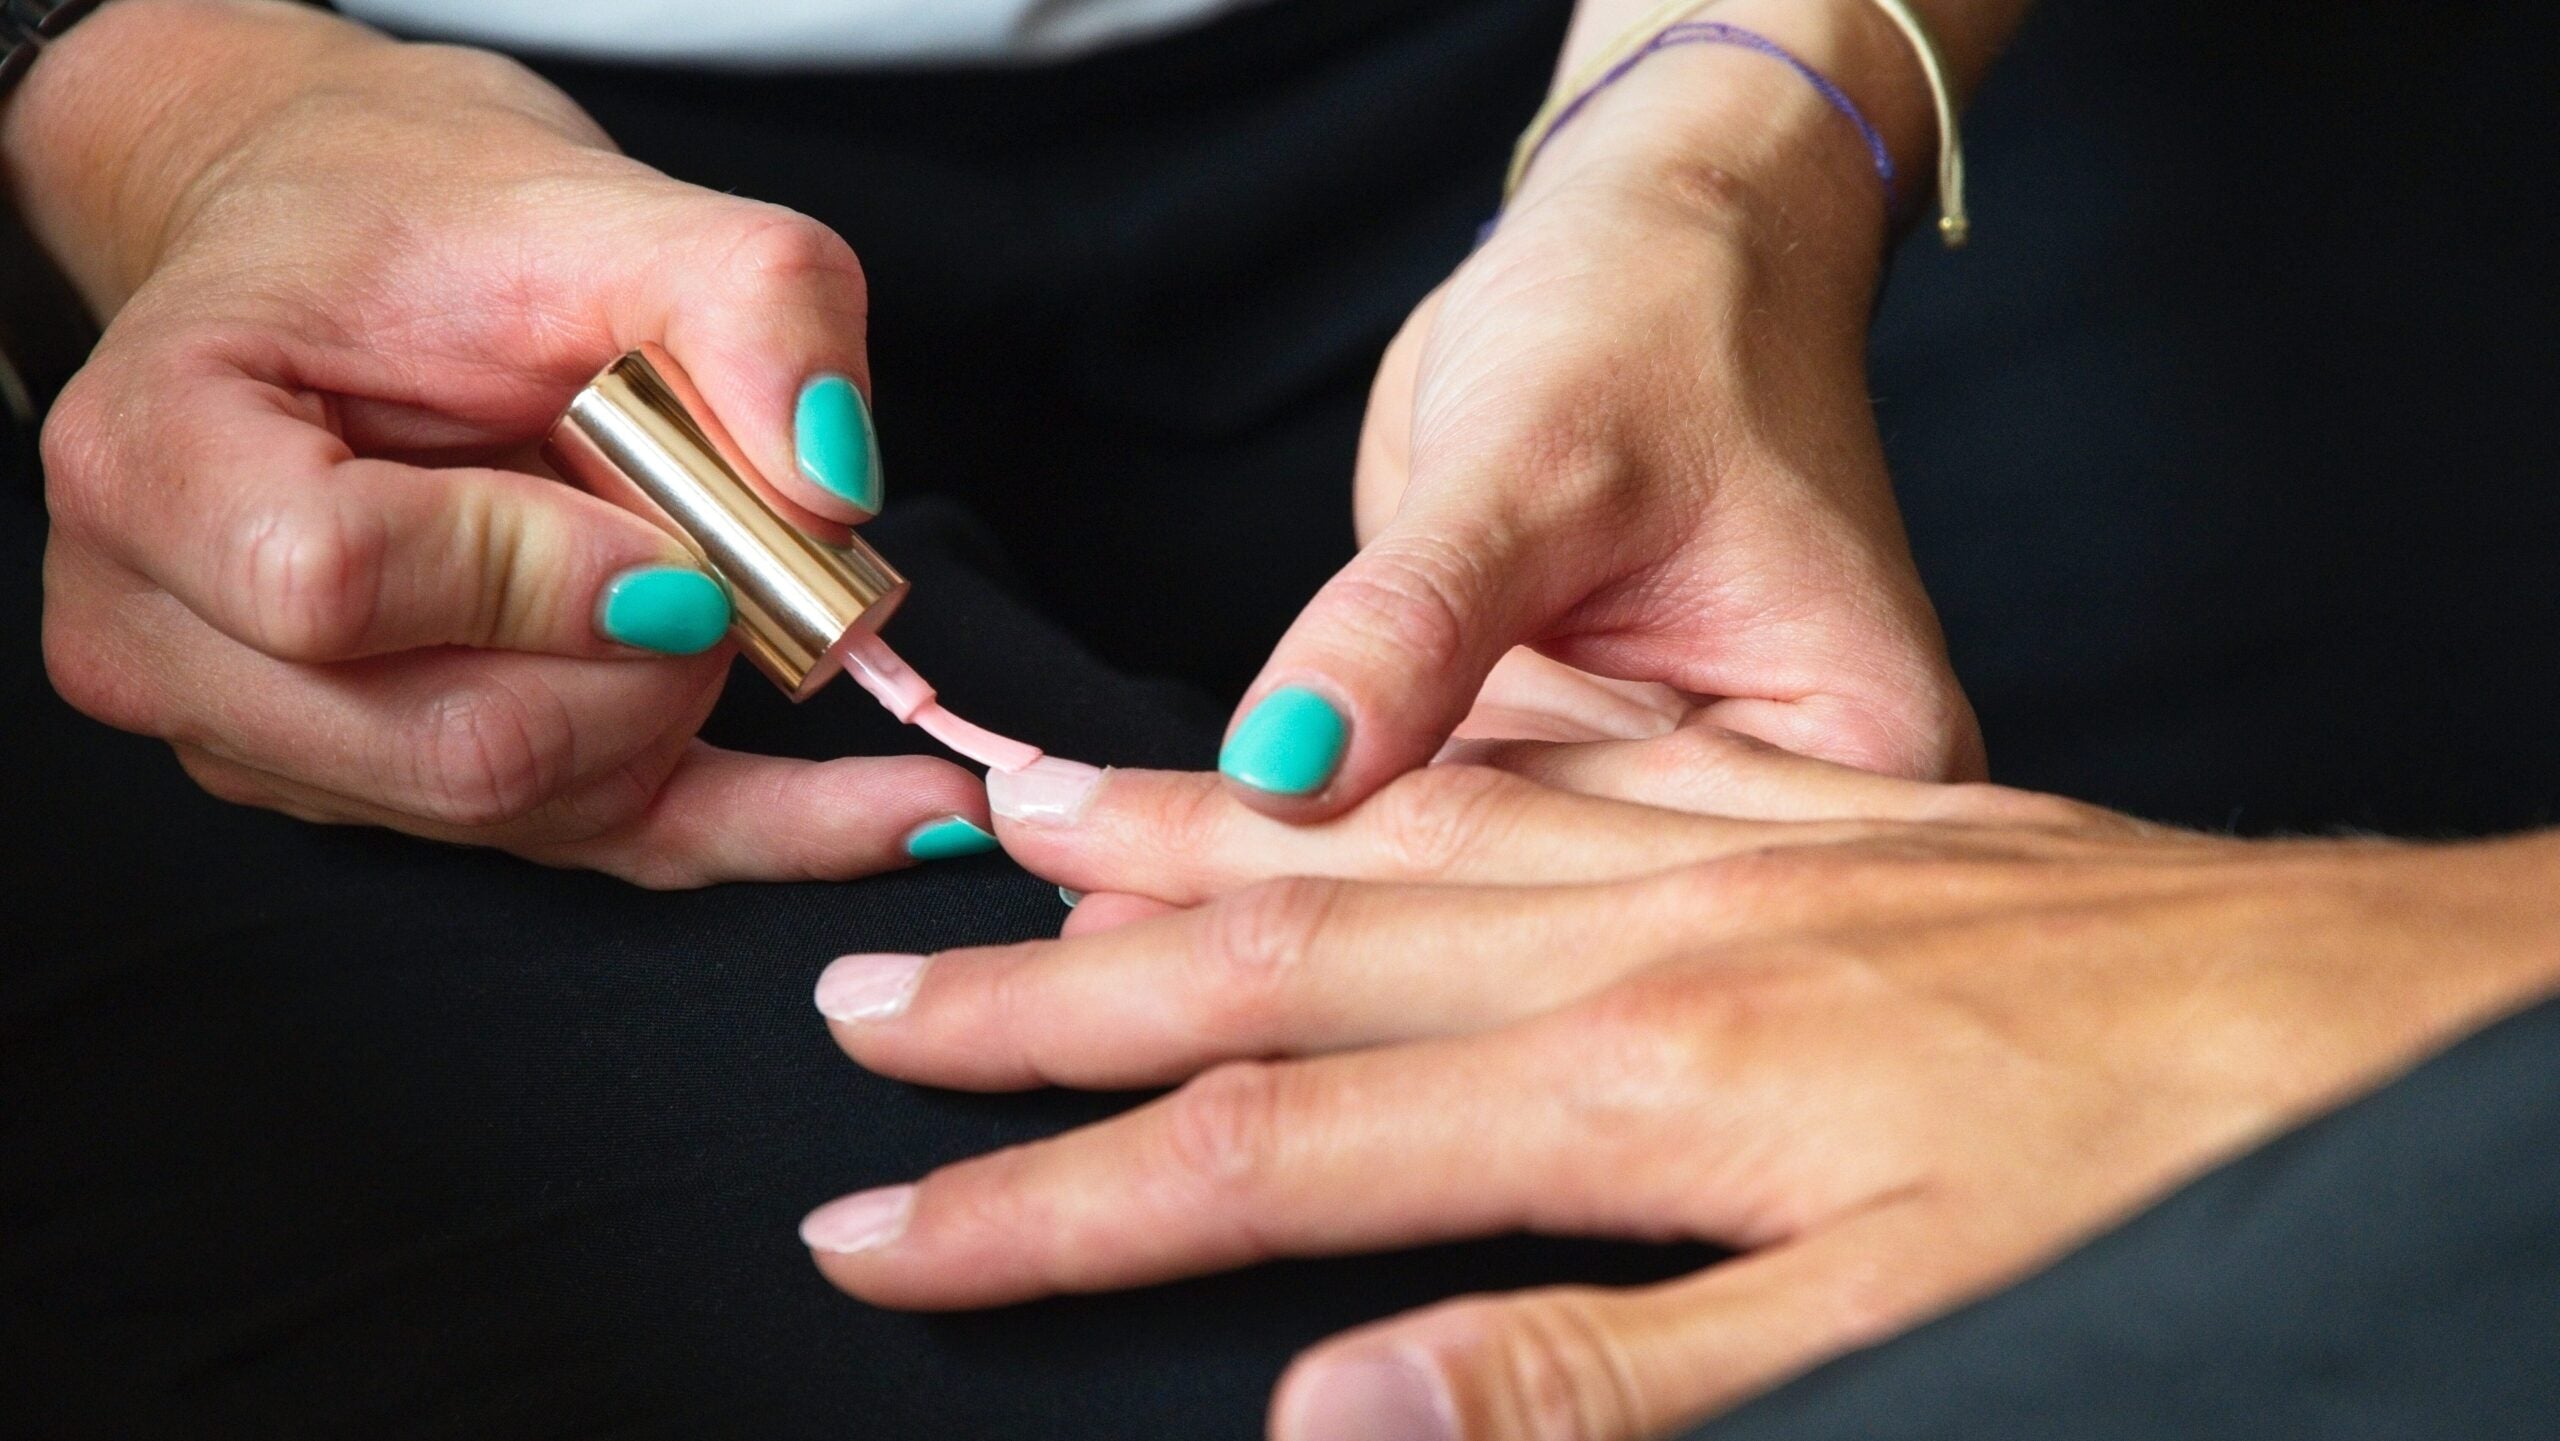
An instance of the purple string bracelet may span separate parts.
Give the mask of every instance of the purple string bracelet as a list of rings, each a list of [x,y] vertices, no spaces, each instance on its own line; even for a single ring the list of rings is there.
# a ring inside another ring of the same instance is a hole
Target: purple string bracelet
[[[1869,154],[1884,190],[1888,216],[1899,212],[1900,188],[1894,161],[1880,132],[1842,88],[1773,39],[1751,30],[1721,22],[1692,21],[1668,26],[1608,70],[1554,114],[1517,169],[1523,175],[1554,137],[1604,91],[1616,84],[1653,53],[1676,46],[1694,44],[1731,46],[1747,49],[1783,63],[1809,84],[1833,110],[1853,124]],[[1489,236],[1499,215],[1485,226],[1483,235]]]

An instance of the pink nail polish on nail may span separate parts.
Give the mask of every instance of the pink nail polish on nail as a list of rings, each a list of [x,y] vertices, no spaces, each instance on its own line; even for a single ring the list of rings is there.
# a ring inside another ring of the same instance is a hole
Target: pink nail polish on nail
[[[896,1241],[906,1230],[913,1211],[916,1188],[909,1184],[856,1193],[829,1203],[809,1213],[800,1226],[799,1237],[810,1250],[832,1254],[852,1254],[876,1249]]]
[[[1038,826],[1070,826],[1080,820],[1105,774],[1102,769],[1049,755],[1017,771],[989,773],[986,784],[990,805],[996,816]]]
[[[1438,1369],[1399,1355],[1352,1356],[1316,1368],[1295,1390],[1288,1406],[1287,1424],[1274,1430],[1295,1437],[1324,1438],[1328,1441],[1454,1441],[1458,1433],[1454,1404]]]
[[[815,988],[816,1007],[828,1019],[846,1022],[883,1020],[904,1012],[918,987],[927,960],[923,956],[904,954],[859,954],[842,957],[824,968]]]

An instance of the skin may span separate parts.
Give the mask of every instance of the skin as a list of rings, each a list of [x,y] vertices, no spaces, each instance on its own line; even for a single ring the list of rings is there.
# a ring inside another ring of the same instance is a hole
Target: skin
[[[2208,1167],[2560,986],[2560,836],[2447,846],[2355,841],[2246,842],[2169,830],[2046,795],[1886,779],[1783,753],[1694,720],[1659,730],[1658,697],[1610,697],[1550,676],[1536,724],[1607,739],[1473,742],[1462,759],[1411,774],[1336,821],[1292,827],[1238,804],[1212,776],[1110,771],[1072,824],[1000,823],[1006,846],[1044,876],[1093,893],[1059,940],[932,957],[902,1013],[832,1026],[850,1056],[881,1073],[950,1088],[1178,1088],[1115,1119],[924,1176],[893,1239],[817,1262],[839,1288],[882,1306],[938,1310],[1132,1286],[1282,1257],[1345,1253],[1518,1231],[1717,1243],[1740,1254],[1685,1280],[1629,1291],[1574,1287],[1466,1298],[1348,1332],[1302,1355],[1277,1389],[1270,1432],[1281,1441],[1376,1437],[1608,1441],[1669,1434],[1832,1355],[1877,1340],[2013,1279]]]
[[[967,774],[926,758],[803,763],[728,754],[694,739],[729,657],[647,658],[596,636],[596,596],[616,573],[682,557],[646,525],[529,473],[530,446],[599,363],[645,339],[667,343],[762,470],[823,516],[864,519],[796,476],[790,403],[809,377],[838,372],[867,387],[864,279],[842,241],[804,216],[682,185],[625,159],[566,98],[510,62],[455,47],[395,44],[310,9],[262,0],[119,0],[51,48],[0,117],[11,194],[107,324],[106,339],[47,425],[46,662],[61,694],[101,721],[165,739],[213,794],[321,821],[370,823],[663,885],[853,875],[906,862],[900,838],[938,816],[984,817]],[[1526,642],[1586,668],[1718,697],[1720,723],[1831,758],[1905,775],[1975,775],[1980,742],[1906,554],[1866,403],[1860,355],[1884,226],[1879,189],[1853,133],[1800,80],[1759,55],[1693,48],[1656,56],[1556,139],[1488,244],[1421,307],[1383,364],[1357,470],[1365,551],[1310,603],[1245,702],[1295,683],[1330,697],[1351,721],[1344,765],[1316,796],[1244,800],[1301,821],[1334,814],[1437,752],[1502,654]],[[1910,50],[1865,0],[1720,0],[1711,15],[1776,37],[1859,96],[1910,174],[1924,170],[1935,139]],[[1964,81],[1985,65],[2021,0],[1923,0]],[[1569,68],[1635,19],[1649,0],[1584,0],[1562,63]]]
[[[739,879],[844,878],[907,862],[903,836],[939,816],[985,821],[983,790],[967,770],[927,757],[804,762],[727,753],[694,738],[728,671],[730,648],[674,660],[619,647],[596,632],[597,596],[622,571],[689,559],[651,525],[532,471],[531,448],[601,363],[647,339],[675,350],[760,467],[815,511],[860,519],[795,473],[791,407],[806,378],[834,371],[865,383],[863,274],[842,241],[805,216],[681,184],[627,159],[563,96],[514,63],[474,51],[397,44],[302,7],[229,0],[121,0],[50,49],[5,113],[10,179],[38,231],[107,323],[103,342],[52,413],[43,438],[51,532],[46,564],[45,659],[61,694],[99,720],[168,740],[190,774],[214,795],[319,821],[375,824],[672,887]]]
[[[1584,110],[1540,154],[1489,240],[1418,308],[1383,360],[1368,415],[1355,489],[1363,552],[1314,598],[1242,702],[1238,723],[1272,690],[1300,685],[1331,698],[1350,719],[1351,745],[1333,782],[1312,797],[1278,798],[1238,785],[1238,799],[1285,819],[1336,815],[1437,752],[1501,656],[1523,644],[1584,669],[1716,698],[1714,721],[1799,751],[1899,776],[1970,779],[1982,773],[1981,741],[1908,554],[1866,388],[1863,351],[1888,222],[1880,182],[1855,130],[1796,75],[1768,57],[1729,47],[1692,46],[1655,53]],[[1924,200],[1937,143],[1928,94],[1908,44],[1870,0],[1724,0],[1695,14],[1766,34],[1840,84],[1878,125],[1907,183]],[[1921,5],[1962,86],[1978,75],[2025,7],[2010,0],[1936,0]],[[1561,63],[1565,76],[1653,8],[1651,0],[1586,0]]]

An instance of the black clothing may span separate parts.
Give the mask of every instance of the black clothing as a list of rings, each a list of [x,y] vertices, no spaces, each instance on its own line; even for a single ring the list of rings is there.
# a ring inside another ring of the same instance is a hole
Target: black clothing
[[[647,894],[601,878],[222,806],[194,792],[161,747],[78,719],[46,690],[36,650],[38,515],[15,484],[4,547],[9,812],[22,846],[6,877],[0,1033],[0,1437],[1248,1437],[1290,1352],[1345,1326],[1460,1291],[1670,1275],[1704,1263],[1700,1250],[1514,1241],[1309,1264],[979,1315],[892,1316],[827,1290],[792,1235],[809,1205],[1107,1112],[1127,1098],[947,1096],[870,1077],[834,1051],[808,1000],[828,957],[1046,934],[1062,914],[1050,889],[991,857],[859,883]],[[2543,822],[2558,795],[2560,448],[2539,416],[2553,318],[2543,225],[2517,197],[2547,197],[2548,11],[2534,4],[2270,6],[2248,24],[2212,0],[2047,7],[1974,114],[1979,244],[1961,258],[1908,249],[1876,334],[1876,385],[1918,549],[2003,776],[2194,824],[2471,831]],[[919,583],[894,635],[965,713],[1094,762],[1205,766],[1230,694],[1349,544],[1343,492],[1369,367],[1402,313],[1464,253],[1551,62],[1564,8],[1547,0],[1279,0],[1196,33],[1048,71],[773,80],[562,66],[554,72],[632,151],[685,177],[793,204],[841,228],[866,260],[892,501],[873,536]],[[2543,1008],[2214,1176],[2007,1293],[1807,1378],[1708,1430],[1716,1438],[2541,1436],[2559,1410],[2560,1008]],[[920,745],[848,686],[795,710],[743,671],[709,733],[723,744],[815,755]]]

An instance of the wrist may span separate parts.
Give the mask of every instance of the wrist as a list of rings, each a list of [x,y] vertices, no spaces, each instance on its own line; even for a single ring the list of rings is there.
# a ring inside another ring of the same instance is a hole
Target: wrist
[[[1828,234],[1844,242],[1831,247],[1844,264],[1872,268],[1879,254],[1886,190],[1866,135],[1804,75],[1778,57],[1733,44],[1697,43],[1667,47],[1645,55],[1546,144],[1522,190],[1598,176],[1692,201],[1737,220],[1759,211],[1784,218],[1787,245]],[[1871,126],[1891,158],[1899,197],[1907,206],[1929,194],[1939,140],[1931,90],[1908,40],[1874,0],[1718,0],[1681,15],[1683,22],[1718,22],[1769,40],[1839,90]],[[1560,85],[1580,86],[1591,59],[1660,12],[1650,0],[1584,0],[1562,61]],[[2021,0],[1923,0],[1923,8],[1957,21],[1951,51],[1960,81],[1978,72],[1995,37],[2022,7]]]
[[[449,46],[400,43],[309,6],[278,0],[116,0],[49,47],[0,117],[0,162],[32,229],[102,317],[112,315],[182,240],[193,218],[209,209],[235,176],[290,177],[331,153],[397,188],[428,160],[501,154],[611,151],[611,142],[571,101],[523,67],[494,54]]]
[[[100,313],[111,312],[150,269],[182,197],[223,154],[350,48],[391,43],[314,9],[273,0],[119,0],[90,16],[47,50],[0,114],[0,162],[28,225]]]

